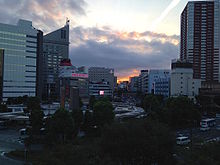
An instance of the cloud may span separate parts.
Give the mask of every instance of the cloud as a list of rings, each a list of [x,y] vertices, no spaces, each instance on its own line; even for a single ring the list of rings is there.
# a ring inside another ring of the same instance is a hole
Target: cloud
[[[25,19],[32,20],[35,27],[41,29],[46,33],[56,29],[65,24],[65,20],[67,16],[71,21],[71,24],[74,24],[75,16],[81,16],[86,15],[85,7],[87,6],[86,2],[83,0],[64,0],[66,1],[60,0],[0,0],[0,21],[4,23],[8,23],[15,24],[19,18]]]
[[[87,11],[86,10],[87,4],[85,0],[7,0],[0,0],[0,22],[14,24],[17,22],[19,18],[32,20],[34,27],[42,30],[46,33],[57,29],[64,25],[67,16],[71,20],[70,37],[70,57],[74,65],[79,66],[83,65],[88,67],[93,66],[101,66],[114,68],[117,74],[121,79],[126,78],[132,75],[137,75],[140,69],[149,68],[169,68],[171,59],[178,57],[179,37],[175,35],[171,36],[164,34],[160,34],[147,31],[142,33],[134,32],[124,32],[113,30],[109,27],[95,28],[97,27],[88,28],[77,26],[75,19],[86,15]]]
[[[128,33],[115,31],[109,28],[89,28],[77,27],[71,30],[72,37],[70,55],[73,64],[78,66],[82,65],[90,67],[93,66],[101,66],[115,68],[117,75],[121,78],[127,78],[132,75],[137,75],[137,70],[149,68],[159,69],[166,68],[170,68],[170,63],[171,59],[178,57],[179,43],[179,37],[175,35],[173,36],[168,36],[164,34],[160,34],[149,32],[140,33],[136,32],[132,32]]]
[[[181,0],[172,0],[172,1],[167,7],[161,14],[153,23],[151,26],[150,31],[152,31],[157,28],[157,27],[160,23],[161,22],[162,22],[164,18],[168,15],[171,10],[179,4]]]

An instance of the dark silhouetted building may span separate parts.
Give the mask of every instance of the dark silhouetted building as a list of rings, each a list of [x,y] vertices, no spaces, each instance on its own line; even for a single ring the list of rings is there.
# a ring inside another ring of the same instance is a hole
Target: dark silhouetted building
[[[48,98],[52,99],[53,100],[59,100],[60,95],[59,78],[59,66],[62,59],[66,59],[69,58],[69,24],[67,21],[67,24],[63,27],[57,30],[45,35],[43,38],[43,67],[44,65],[43,72],[43,86],[42,90],[43,90],[42,94],[44,100],[48,100]]]

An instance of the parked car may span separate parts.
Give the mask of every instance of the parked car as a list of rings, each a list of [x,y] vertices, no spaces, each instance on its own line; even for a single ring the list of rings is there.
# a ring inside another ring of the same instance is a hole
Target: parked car
[[[220,131],[220,125],[217,125],[216,127],[217,128],[215,129]]]
[[[206,131],[210,130],[210,127],[206,126],[202,126],[201,128],[200,126],[200,131]]]

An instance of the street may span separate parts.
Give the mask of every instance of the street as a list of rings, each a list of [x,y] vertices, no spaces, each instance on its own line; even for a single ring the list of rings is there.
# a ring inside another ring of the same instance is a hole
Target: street
[[[4,130],[0,130],[0,164],[3,165],[22,165],[25,163],[20,161],[14,160],[13,160],[4,156],[4,152],[5,153],[18,149],[24,149],[24,145],[19,143],[18,140],[19,136],[19,132],[16,130],[6,129]]]
[[[210,130],[206,131],[201,131],[200,128],[194,128],[193,127],[192,132],[193,139],[201,140],[205,142],[208,141],[212,140],[213,139],[219,138],[220,136],[220,130],[217,130],[216,127],[218,125],[220,125],[220,119],[218,119],[220,118],[216,119],[216,126],[211,128]],[[191,131],[190,129],[186,129],[188,130],[182,130],[177,132],[177,136],[181,134],[185,136],[186,136],[190,137]]]

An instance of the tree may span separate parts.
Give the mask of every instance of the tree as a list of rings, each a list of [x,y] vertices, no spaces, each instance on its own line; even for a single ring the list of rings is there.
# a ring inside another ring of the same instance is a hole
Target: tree
[[[32,127],[31,130],[31,135],[35,135],[40,133],[40,130],[43,126],[43,120],[44,114],[42,110],[38,109],[34,109],[31,111],[30,118],[30,123]]]
[[[89,102],[89,106],[92,111],[94,105],[96,101],[96,100],[95,96],[91,96]]]
[[[219,111],[220,107],[220,96],[215,96],[214,99],[214,103],[215,103],[217,108],[218,108]]]
[[[29,97],[27,103],[27,108],[29,111],[30,113],[31,111],[32,110],[37,109],[41,109],[40,105],[40,101],[39,98],[35,97]]]
[[[8,111],[7,106],[6,104],[0,104],[0,112],[2,113],[3,112],[7,112]]]
[[[125,164],[131,165],[136,164],[142,165],[149,164],[156,164],[160,165],[165,163],[168,164],[173,164],[173,160],[172,156],[174,143],[173,136],[170,130],[163,124],[150,120],[144,121],[138,121],[126,123],[115,123],[110,126],[105,127],[102,138],[101,146],[105,154],[108,154],[120,164],[124,165]]]
[[[190,128],[196,125],[196,123],[199,123],[201,119],[201,115],[198,109],[196,109],[194,104],[193,101],[186,97],[178,97],[176,98],[171,98],[167,100],[165,106],[162,111],[157,114],[157,116],[161,122],[165,122],[165,123],[169,124],[170,127],[175,129],[180,128]]]
[[[106,124],[110,124],[114,120],[114,116],[113,107],[110,101],[106,101],[102,100],[104,101],[100,100],[102,101],[98,101],[94,104],[93,117],[95,125],[100,126],[104,126]]]
[[[145,96],[143,104],[144,108],[146,112],[159,111],[157,110],[161,109],[161,105],[159,101],[159,98],[155,95],[149,95]]]
[[[77,134],[79,130],[83,120],[83,114],[82,110],[74,110],[72,113],[73,121],[74,119],[75,130],[75,134]]]
[[[60,109],[56,111],[54,115],[52,115],[51,119],[48,120],[46,128],[48,132],[48,136],[49,140],[57,142],[61,140],[62,143],[64,144],[68,138],[72,138],[72,136],[74,132],[74,123],[73,119],[71,115],[67,110],[63,109]]]
[[[80,110],[83,106],[83,103],[81,97],[79,97],[79,104]]]
[[[91,134],[93,126],[94,126],[94,122],[92,114],[89,110],[86,110],[84,117],[83,128],[83,129],[87,135]]]

